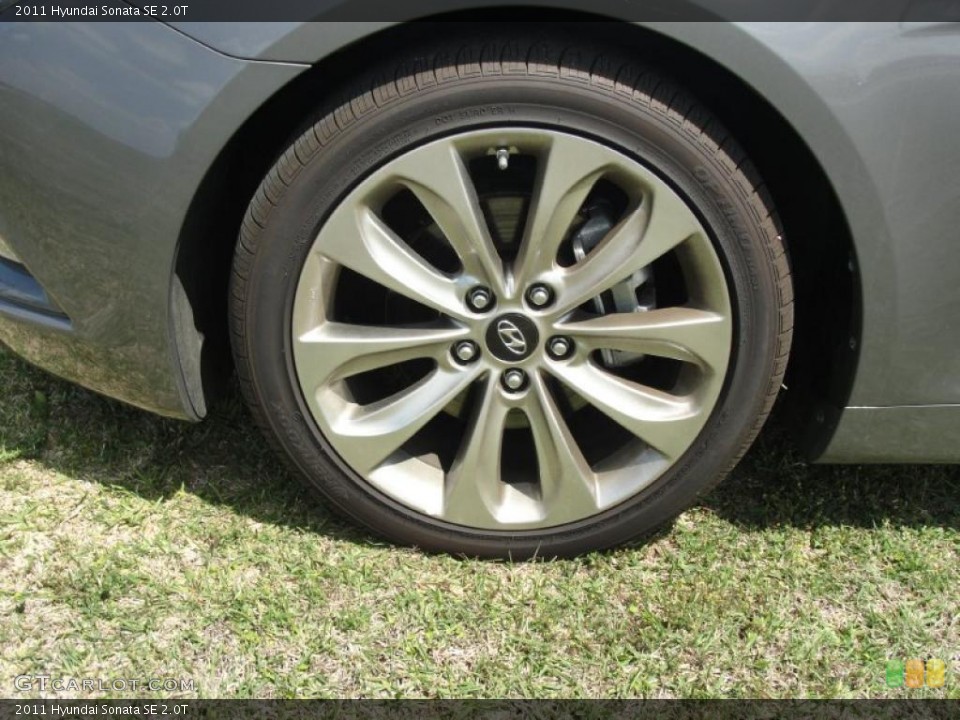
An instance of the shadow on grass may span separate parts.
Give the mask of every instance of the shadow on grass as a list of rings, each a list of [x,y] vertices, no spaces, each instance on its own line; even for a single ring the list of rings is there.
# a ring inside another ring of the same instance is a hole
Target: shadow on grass
[[[29,458],[50,472],[128,492],[152,501],[167,500],[182,491],[261,522],[288,526],[361,544],[381,545],[385,542],[359,529],[324,507],[279,460],[252,421],[235,385],[204,422],[195,424],[155,416],[60,380],[19,360],[0,344],[0,476],[4,459]]]
[[[211,504],[221,505],[262,522],[286,525],[363,544],[384,543],[331,513],[284,468],[255,427],[235,388],[204,423],[192,424],[160,418],[65,383],[14,358],[6,349],[0,351],[0,458],[32,458],[51,471],[78,479],[128,491],[149,500],[162,500],[184,490]],[[805,464],[776,425],[769,427],[730,477],[700,504],[733,524],[752,529],[780,526],[806,527],[841,526],[871,527],[880,525],[960,527],[960,466],[821,466]]]

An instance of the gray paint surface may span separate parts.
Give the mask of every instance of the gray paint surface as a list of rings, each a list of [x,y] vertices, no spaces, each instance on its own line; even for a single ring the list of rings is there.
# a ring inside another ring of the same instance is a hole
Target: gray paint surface
[[[235,130],[264,100],[305,68],[295,63],[313,63],[391,23],[343,22],[324,24],[178,24],[179,33],[154,23],[0,25],[0,190],[0,233],[74,322],[72,333],[37,329],[20,319],[0,319],[0,337],[39,364],[95,389],[158,412],[190,417],[169,338],[170,276],[182,219],[203,174]],[[660,23],[645,25],[712,58],[756,89],[796,128],[830,178],[852,230],[863,289],[864,318],[857,375],[851,398],[825,457],[834,460],[858,455],[857,428],[895,424],[902,415],[868,408],[960,404],[960,182],[960,147],[955,137],[960,108],[960,27],[923,23],[794,23]],[[956,415],[937,409],[924,422],[950,422]],[[960,448],[947,448],[930,456],[960,458]],[[804,238],[791,238],[798,253]]]
[[[844,409],[843,421],[837,430],[830,445],[818,461],[827,463],[954,463],[958,461],[957,446],[957,430],[960,426],[960,405],[930,405],[872,408],[857,407]]]
[[[72,332],[38,330],[23,323],[23,313],[8,313],[0,323],[0,338],[38,364],[88,387],[162,414],[187,417],[193,412],[184,402],[169,324],[171,274],[180,227],[195,190],[227,138],[274,90],[304,70],[302,66],[246,62],[223,56],[157,23],[35,23],[0,25],[0,214],[4,238],[72,321]]]

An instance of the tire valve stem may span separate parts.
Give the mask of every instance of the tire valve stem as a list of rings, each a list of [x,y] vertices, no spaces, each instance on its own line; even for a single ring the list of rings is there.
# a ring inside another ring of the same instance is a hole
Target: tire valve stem
[[[496,156],[498,167],[501,171],[507,170],[509,165],[510,151],[506,148],[501,148],[496,151]]]

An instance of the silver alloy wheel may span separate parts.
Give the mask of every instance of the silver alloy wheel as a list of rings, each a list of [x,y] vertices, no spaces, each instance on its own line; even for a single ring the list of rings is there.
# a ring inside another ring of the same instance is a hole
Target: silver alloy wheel
[[[658,176],[633,159],[593,140],[546,129],[496,128],[458,134],[410,150],[369,175],[343,199],[323,225],[304,264],[294,299],[292,325],[294,362],[300,386],[316,425],[331,447],[356,474],[403,505],[442,521],[473,528],[508,531],[551,527],[588,518],[639,493],[678,460],[699,435],[721,394],[732,346],[731,304],[723,270],[709,237],[689,205]],[[518,250],[504,260],[471,175],[471,162],[488,157],[504,172],[520,157],[533,159],[536,169]],[[683,303],[634,312],[589,312],[592,302],[638,272],[647,271],[670,255],[685,286]],[[434,312],[431,321],[363,323],[342,320],[339,287],[348,271]],[[386,203],[407,190],[418,200],[458,260],[458,270],[441,269],[415,250],[383,217]],[[627,199],[615,223],[584,258],[565,264],[557,260],[589,197],[602,181],[615,187]],[[587,451],[571,422],[571,408],[591,408],[627,432],[629,439],[601,458]],[[604,362],[612,350],[634,358],[662,358],[677,366],[669,388],[638,383]],[[416,360],[429,361],[429,369],[389,395],[369,400],[358,389],[369,374]],[[520,426],[533,446],[527,474],[506,473],[505,433]],[[476,311],[467,297],[478,288],[490,289],[494,302]],[[454,422],[464,423],[454,448],[440,448],[451,440],[439,431]],[[529,290],[543,286],[552,294],[545,304],[530,302]],[[465,360],[456,349],[469,340],[480,352]],[[566,355],[549,352],[558,336],[570,343]]]

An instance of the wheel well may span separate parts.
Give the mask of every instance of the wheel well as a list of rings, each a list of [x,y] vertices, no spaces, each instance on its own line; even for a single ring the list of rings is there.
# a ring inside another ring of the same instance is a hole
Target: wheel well
[[[838,199],[823,169],[789,122],[744,81],[698,51],[648,29],[577,12],[511,9],[512,22],[535,18],[542,29],[543,22],[574,23],[580,38],[589,32],[592,41],[623,46],[640,59],[669,73],[704,102],[740,142],[764,179],[781,219],[791,257],[796,293],[796,318],[794,342],[785,386],[789,388],[779,413],[805,432],[804,444],[816,455],[832,433],[831,420],[845,404],[853,381],[859,337],[860,297],[852,239]],[[358,73],[371,58],[429,41],[438,36],[434,23],[423,21],[391,27],[332,54],[280,90],[244,123],[222,150],[194,197],[182,229],[176,270],[203,344],[177,339],[188,390],[198,416],[204,416],[209,401],[218,395],[232,369],[227,325],[227,295],[233,252],[246,206],[271,165],[316,115],[321,104],[335,98],[341,85]],[[474,31],[477,23],[495,21],[497,10],[462,12],[433,17],[427,20],[468,21]]]

